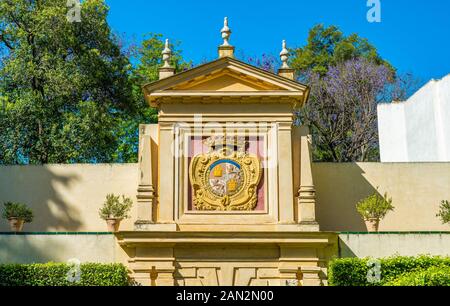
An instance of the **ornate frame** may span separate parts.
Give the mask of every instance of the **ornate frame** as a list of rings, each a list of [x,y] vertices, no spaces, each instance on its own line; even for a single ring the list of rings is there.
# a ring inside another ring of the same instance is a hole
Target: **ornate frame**
[[[189,177],[193,190],[193,204],[197,211],[252,211],[256,206],[258,200],[257,193],[257,189],[261,179],[262,173],[261,161],[255,155],[247,153],[245,149],[245,141],[239,138],[235,138],[236,141],[233,142],[225,136],[218,139],[214,139],[208,138],[210,149],[208,153],[195,156],[192,160],[189,169]],[[215,194],[210,186],[209,180],[212,169],[219,162],[235,164],[241,171],[243,178],[241,183],[236,193],[228,195],[227,193],[222,196]]]

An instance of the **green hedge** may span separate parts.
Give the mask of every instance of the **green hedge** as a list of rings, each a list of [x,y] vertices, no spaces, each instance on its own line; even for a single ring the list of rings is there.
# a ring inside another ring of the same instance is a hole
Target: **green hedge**
[[[129,285],[128,272],[125,266],[121,264],[107,264],[87,263],[79,265],[79,278],[74,278],[74,281],[71,280],[69,271],[76,271],[73,267],[68,264],[58,263],[48,263],[46,264],[8,264],[0,265],[0,286],[125,286]]]
[[[442,267],[438,266],[436,267],[432,267],[425,270],[422,270],[406,273],[393,280],[386,283],[385,286],[450,286],[450,267]]]
[[[432,257],[428,256],[410,257],[402,257],[393,257],[380,259],[381,268],[380,281],[379,283],[370,283],[367,276],[370,268],[372,267],[368,266],[369,258],[360,259],[358,258],[346,258],[331,260],[329,267],[329,285],[334,286],[381,286],[393,281],[402,275],[411,272],[425,270],[431,267],[450,267],[450,257]]]

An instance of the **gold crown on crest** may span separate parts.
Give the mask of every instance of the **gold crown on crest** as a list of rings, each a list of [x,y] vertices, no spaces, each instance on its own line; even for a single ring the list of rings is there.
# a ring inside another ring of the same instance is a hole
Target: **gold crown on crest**
[[[212,136],[205,139],[203,142],[205,145],[213,149],[227,147],[234,147],[235,150],[245,150],[246,144],[247,146],[246,138],[242,136],[215,135],[217,136]]]

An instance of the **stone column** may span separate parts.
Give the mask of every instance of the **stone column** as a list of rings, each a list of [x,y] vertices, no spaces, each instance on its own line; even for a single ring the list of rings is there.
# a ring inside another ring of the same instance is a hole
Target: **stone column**
[[[301,138],[300,145],[300,186],[298,192],[298,199],[297,203],[298,207],[298,219],[300,224],[310,227],[312,231],[319,231],[319,226],[316,221],[315,212],[315,189],[312,174],[311,139],[308,127],[302,126],[300,129]]]
[[[139,181],[137,197],[137,219],[135,223],[136,230],[137,229],[146,224],[150,224],[156,221],[153,215],[153,207],[156,201],[155,194],[155,190],[152,177],[153,177],[152,160],[152,152],[151,125],[140,125],[139,130]]]

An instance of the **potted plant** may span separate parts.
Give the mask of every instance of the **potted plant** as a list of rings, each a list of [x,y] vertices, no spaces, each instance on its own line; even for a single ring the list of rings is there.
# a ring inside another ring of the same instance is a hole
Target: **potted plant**
[[[447,224],[448,222],[450,225],[450,202],[448,201],[442,201],[440,206],[440,210],[438,214],[436,216],[440,218],[443,224]]]
[[[4,206],[2,215],[4,219],[7,219],[10,225],[12,231],[17,232],[21,232],[23,228],[24,223],[29,223],[33,221],[33,214],[32,210],[22,203],[6,202]]]
[[[376,193],[360,201],[356,206],[358,212],[363,218],[366,224],[366,226],[369,232],[378,232],[379,224],[380,220],[384,218],[389,211],[393,211],[394,207],[392,204],[392,199],[388,197],[386,192],[382,197],[377,191]]]
[[[100,217],[106,221],[108,229],[108,231],[113,232],[117,232],[121,221],[126,218],[130,217],[128,214],[130,211],[133,204],[132,200],[122,195],[122,197],[112,194],[108,194],[102,208],[99,211]]]

